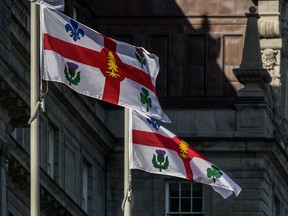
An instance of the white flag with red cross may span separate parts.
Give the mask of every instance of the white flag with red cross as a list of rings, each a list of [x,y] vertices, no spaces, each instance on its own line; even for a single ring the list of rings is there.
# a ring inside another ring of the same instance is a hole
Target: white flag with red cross
[[[139,169],[151,173],[173,176],[190,180],[194,180],[194,181],[209,185],[224,198],[229,197],[233,192],[237,197],[241,190],[241,189],[234,181],[219,168],[191,147],[190,145],[149,117],[141,114],[135,111],[132,111],[132,124],[131,141],[129,150],[130,154],[130,169]]]
[[[159,70],[159,64],[157,56],[148,52],[143,48],[133,46],[129,44],[112,39],[103,35],[59,12],[51,10],[48,8],[41,7],[41,24],[42,46],[42,60],[43,64],[42,73],[42,79],[50,81],[54,81],[66,84],[70,88],[81,94],[105,101],[114,104],[144,112],[148,115],[165,122],[171,122],[161,108],[156,92],[156,80]]]

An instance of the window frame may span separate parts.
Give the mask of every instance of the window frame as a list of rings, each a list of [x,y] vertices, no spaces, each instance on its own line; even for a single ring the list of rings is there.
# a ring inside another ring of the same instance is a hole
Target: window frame
[[[194,182],[187,181],[183,180],[184,181],[167,181],[165,184],[165,216],[171,216],[175,215],[180,216],[186,216],[184,215],[191,216],[196,216],[194,215],[200,216],[204,216],[204,189],[202,184]],[[188,212],[181,211],[181,201],[180,203],[181,198],[189,198],[185,196],[183,197],[181,194],[181,188],[183,184],[190,184],[190,203],[191,210]],[[170,185],[173,184],[177,184],[178,186],[178,191],[179,207],[179,211],[177,212],[170,211]],[[202,199],[202,211],[197,212],[193,212],[193,198],[196,199],[194,198]],[[197,197],[193,197],[193,186],[194,188],[196,184],[197,185],[201,186],[201,196]]]

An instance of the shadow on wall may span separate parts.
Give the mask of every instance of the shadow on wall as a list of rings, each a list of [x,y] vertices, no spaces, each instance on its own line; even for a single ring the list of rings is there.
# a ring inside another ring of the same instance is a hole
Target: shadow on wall
[[[220,105],[218,106],[232,105],[231,101],[219,100],[219,98],[234,98],[236,91],[242,87],[236,78],[233,73],[233,68],[239,67],[241,61],[243,44],[243,36],[246,26],[246,19],[245,14],[250,6],[256,4],[249,0],[238,1],[234,0],[224,3],[217,1],[207,0],[204,5],[202,1],[166,0],[154,0],[138,1],[126,0],[125,3],[108,0],[104,1],[95,1],[94,6],[97,23],[96,29],[102,33],[122,41],[146,48],[149,52],[154,53],[159,57],[160,65],[160,71],[157,81],[157,91],[161,104],[165,107],[186,107]]]

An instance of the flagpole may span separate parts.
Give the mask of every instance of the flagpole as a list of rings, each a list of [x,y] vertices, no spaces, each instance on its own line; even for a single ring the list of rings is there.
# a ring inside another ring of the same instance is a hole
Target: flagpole
[[[31,216],[40,216],[40,197],[39,171],[39,115],[36,109],[39,98],[39,7],[36,3],[31,3],[31,16],[30,14],[31,24],[30,41],[31,45],[30,52],[30,88],[30,110],[31,110],[30,114],[33,119],[30,124],[30,200]]]
[[[131,214],[131,197],[132,196],[128,195],[131,191],[131,175],[129,165],[129,141],[130,137],[129,128],[129,124],[131,116],[130,115],[130,109],[125,107],[124,114],[124,197],[126,197],[126,201],[124,205],[124,216],[130,216]]]

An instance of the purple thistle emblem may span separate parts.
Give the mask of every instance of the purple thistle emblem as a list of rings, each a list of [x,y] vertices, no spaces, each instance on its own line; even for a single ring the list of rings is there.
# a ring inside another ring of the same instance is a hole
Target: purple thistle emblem
[[[78,85],[80,81],[81,78],[80,75],[81,72],[80,71],[76,72],[76,70],[77,70],[79,66],[77,64],[70,62],[66,62],[66,64],[64,70],[65,77],[69,82],[70,87],[73,83],[73,85]]]
[[[152,163],[154,168],[159,169],[160,172],[162,172],[162,170],[166,170],[168,168],[169,164],[168,156],[165,157],[166,151],[164,150],[158,149],[154,151],[157,153],[157,157],[154,153],[153,156]]]
[[[76,71],[79,66],[77,64],[70,62],[66,62],[66,64],[68,67],[70,69],[74,71]]]
[[[166,153],[166,151],[165,150],[161,150],[159,149],[154,151],[159,155],[163,155],[163,157]]]

